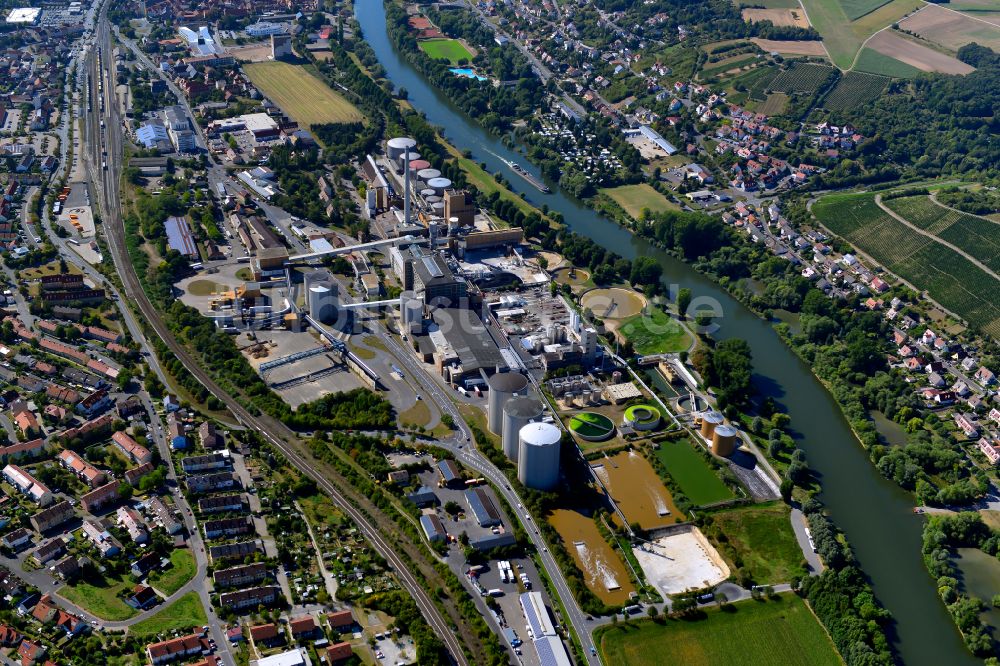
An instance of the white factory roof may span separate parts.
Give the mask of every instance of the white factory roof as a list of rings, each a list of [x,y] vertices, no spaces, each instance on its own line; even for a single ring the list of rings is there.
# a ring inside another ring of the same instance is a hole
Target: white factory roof
[[[257,666],[303,666],[306,662],[298,649],[270,656],[257,660]]]
[[[536,639],[547,635],[555,636],[555,629],[552,623],[541,593],[537,591],[527,592],[521,594],[519,600],[528,625],[531,629],[533,634]]]
[[[11,10],[6,19],[7,23],[18,24],[29,24],[37,22],[42,10],[39,8],[32,8],[19,8]]]
[[[272,117],[265,113],[246,114],[241,116],[247,130],[254,132],[271,130],[276,129],[278,125]]]
[[[326,238],[319,238],[308,241],[312,252],[326,252],[331,251],[334,249],[331,243]]]

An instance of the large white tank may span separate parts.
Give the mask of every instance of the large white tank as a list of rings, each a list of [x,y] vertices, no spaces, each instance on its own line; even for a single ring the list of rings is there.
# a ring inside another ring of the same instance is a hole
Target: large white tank
[[[550,490],[557,485],[559,477],[560,449],[561,431],[553,423],[538,422],[524,425],[519,432],[518,469],[518,479],[526,487],[539,490]]]
[[[523,375],[516,372],[508,372],[493,374],[488,380],[489,393],[488,398],[488,428],[494,435],[502,435],[502,417],[504,404],[516,393],[524,393],[528,385],[528,379]]]
[[[427,182],[428,187],[434,189],[436,194],[441,195],[445,192],[444,191],[452,186],[452,180],[442,177],[434,178]]]
[[[702,436],[711,441],[715,429],[724,423],[724,418],[722,414],[716,411],[709,411],[702,414],[701,432]]]
[[[327,324],[333,323],[337,317],[337,289],[333,279],[327,280],[316,280],[308,287],[307,298],[310,315],[319,322]]]
[[[408,154],[408,159],[411,164],[420,160],[421,158],[420,154],[413,149],[406,151],[401,151],[399,156],[396,161],[399,168],[402,169],[406,167],[407,157]]]
[[[403,325],[404,330],[411,333],[422,326],[423,314],[423,304],[420,299],[402,296],[400,306]]]
[[[417,172],[417,176],[422,182],[426,182],[436,178],[441,177],[441,173],[439,170],[432,168],[425,168],[421,169]]]
[[[388,157],[395,162],[406,150],[415,148],[416,142],[414,139],[406,137],[396,137],[388,140],[387,143],[387,151]]]
[[[518,457],[519,435],[521,429],[530,422],[542,420],[543,412],[543,407],[540,401],[534,398],[526,397],[515,397],[508,400],[503,408],[502,439],[502,447],[505,454],[510,460],[516,462]]]

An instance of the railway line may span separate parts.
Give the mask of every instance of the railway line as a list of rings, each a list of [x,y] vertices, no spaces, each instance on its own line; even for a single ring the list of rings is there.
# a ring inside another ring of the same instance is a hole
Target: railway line
[[[283,453],[296,468],[314,481],[354,522],[379,554],[388,562],[434,632],[445,645],[455,663],[465,666],[469,663],[458,637],[398,551],[407,549],[405,543],[391,543],[393,535],[385,536],[369,516],[382,513],[368,498],[355,491],[342,477],[331,475],[343,484],[343,489],[315,470],[315,462],[307,459],[299,450],[303,443],[294,432],[275,419],[254,416],[208,375],[183,345],[178,342],[162,320],[158,311],[147,297],[129,258],[120,206],[119,177],[123,151],[121,125],[114,89],[113,57],[111,35],[104,5],[95,34],[95,42],[90,61],[89,93],[96,96],[97,107],[103,109],[103,114],[88,113],[87,129],[90,146],[88,169],[90,177],[101,189],[100,204],[107,242],[126,295],[132,300],[155,333],[193,376],[210,392],[222,401],[239,422],[257,432],[263,439]],[[391,519],[385,516],[385,521],[391,525]]]

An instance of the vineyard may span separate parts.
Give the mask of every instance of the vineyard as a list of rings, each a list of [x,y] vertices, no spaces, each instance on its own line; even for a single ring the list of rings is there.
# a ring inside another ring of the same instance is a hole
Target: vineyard
[[[993,296],[1000,287],[1000,283],[962,256],[946,247],[914,232],[879,208],[875,202],[873,193],[856,195],[837,195],[825,197],[816,203],[812,210],[818,220],[832,232],[844,238],[892,272],[919,289],[927,291],[932,299],[977,327],[995,336],[1000,336],[1000,305]],[[928,224],[930,213],[923,211],[916,215],[923,225]],[[960,247],[968,247],[967,239]]]
[[[824,108],[831,111],[843,111],[850,110],[877,99],[890,81],[887,77],[859,72],[852,71],[843,75],[837,84],[823,102]]]
[[[813,93],[819,89],[836,70],[829,66],[795,62],[789,69],[780,73],[767,87],[774,92],[795,93]]]
[[[1000,225],[971,215],[939,206],[926,195],[915,196],[889,200],[885,202],[886,206],[915,225],[962,249],[995,272],[1000,270]]]
[[[741,77],[740,82],[748,88],[748,96],[752,99],[760,101],[765,101],[768,95],[766,91],[779,73],[772,67],[760,67],[749,74]]]

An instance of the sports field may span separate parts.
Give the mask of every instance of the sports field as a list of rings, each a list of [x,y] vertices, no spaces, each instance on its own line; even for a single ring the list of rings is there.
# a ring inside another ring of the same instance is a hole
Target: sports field
[[[664,312],[653,306],[648,313],[641,313],[625,320],[617,330],[632,344],[636,354],[644,355],[684,351],[688,349],[691,343],[691,338],[679,323]]]
[[[919,235],[878,207],[872,193],[831,195],[818,200],[811,210],[817,219],[832,232],[848,241],[918,289],[926,291],[933,300],[966,320],[969,324],[995,336],[1000,335],[1000,304],[994,296],[1000,289],[1000,282],[955,251],[925,236]],[[966,245],[954,244],[965,249]]]
[[[343,123],[364,121],[364,117],[356,107],[332,89],[323,81],[310,73],[302,66],[277,61],[247,64],[242,67],[254,84],[283,111],[304,127],[327,123]]]
[[[433,39],[429,39],[418,42],[418,47],[431,58],[448,60],[453,65],[457,65],[462,60],[471,61],[474,56],[464,44],[458,40],[447,38],[437,38]]]
[[[923,0],[891,0],[885,3],[878,0],[801,0],[811,24],[820,34],[834,63],[843,70],[851,69],[857,53],[866,39],[879,30],[891,25],[924,4]]]
[[[621,207],[633,218],[639,220],[643,211],[647,209],[652,213],[664,212],[670,210],[678,210],[678,207],[647,183],[642,183],[602,189],[601,193],[605,194]]]
[[[792,666],[835,666],[844,663],[823,628],[802,599],[789,592],[772,601],[746,601],[731,605],[726,609],[711,608],[706,610],[702,619],[686,620],[642,621],[601,628],[594,635],[605,663],[635,666],[659,666],[663,664],[711,664],[715,666],[769,666],[773,664]]]
[[[660,443],[656,455],[685,495],[696,505],[706,505],[732,499],[734,495],[687,439],[682,439],[675,441],[667,441]]]

